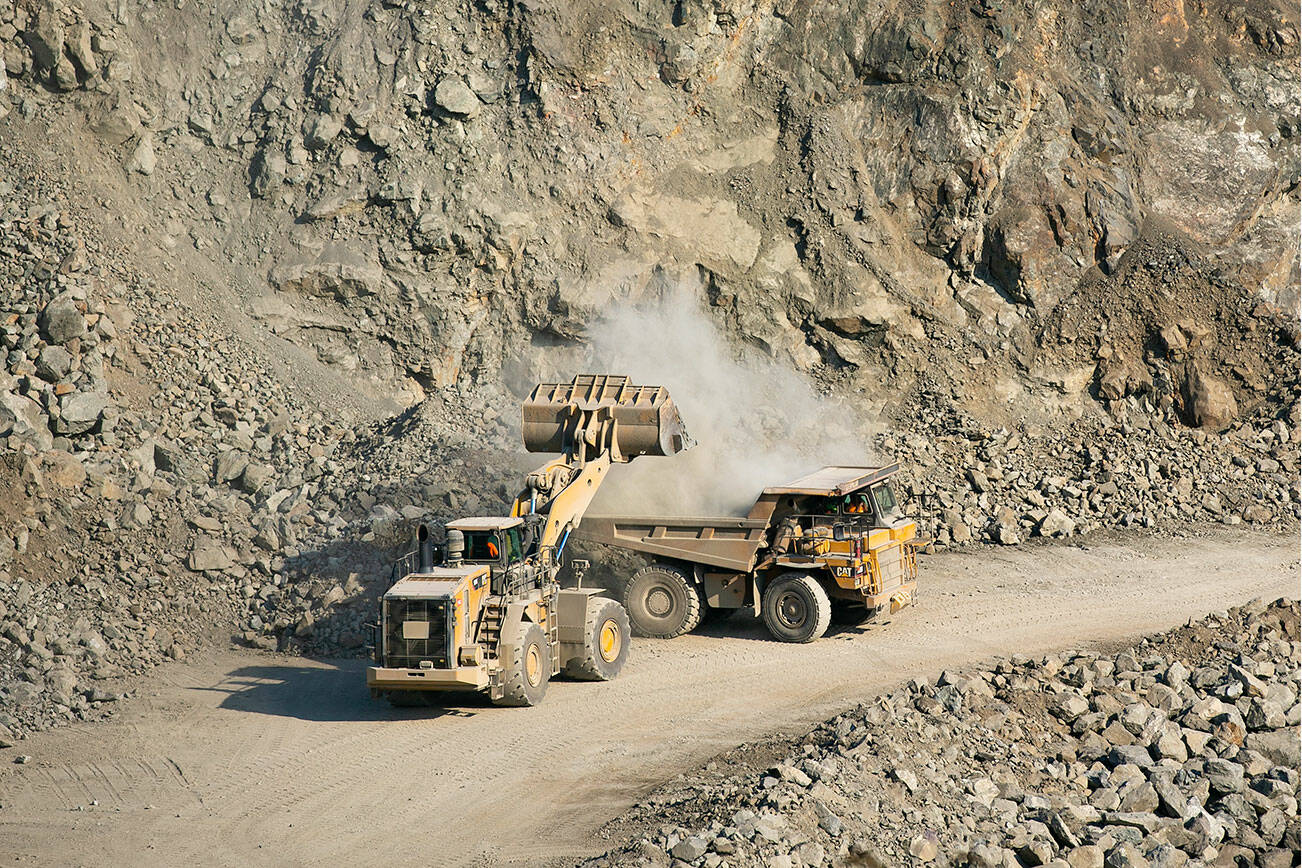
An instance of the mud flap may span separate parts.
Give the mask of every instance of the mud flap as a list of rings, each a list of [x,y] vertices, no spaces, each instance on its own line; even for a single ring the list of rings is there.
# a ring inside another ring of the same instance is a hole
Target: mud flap
[[[894,614],[906,607],[910,605],[914,602],[914,589],[902,589],[891,596],[889,602],[889,610],[890,614]]]
[[[752,615],[757,618],[761,616],[762,612],[762,598],[763,584],[758,575],[752,575],[751,582],[751,603],[750,607]]]

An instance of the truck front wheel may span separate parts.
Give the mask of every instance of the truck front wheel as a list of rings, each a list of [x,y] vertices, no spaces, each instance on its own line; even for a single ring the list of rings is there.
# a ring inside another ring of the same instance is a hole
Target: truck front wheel
[[[831,604],[827,593],[814,577],[806,573],[790,572],[779,576],[767,585],[762,595],[762,613],[765,624],[773,637],[781,641],[797,643],[812,642],[825,634],[831,619]]]
[[[690,632],[701,622],[702,598],[685,572],[668,564],[657,563],[637,571],[625,586],[625,606],[635,635],[656,638],[671,638]]]

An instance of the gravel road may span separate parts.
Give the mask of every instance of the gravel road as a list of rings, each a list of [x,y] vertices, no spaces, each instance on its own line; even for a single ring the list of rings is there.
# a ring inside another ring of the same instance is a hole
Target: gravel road
[[[383,852],[387,864],[480,865],[558,863],[606,849],[593,835],[652,787],[726,749],[761,736],[820,720],[911,677],[1015,652],[1034,653],[1133,638],[1251,598],[1299,595],[1297,538],[1221,530],[1199,538],[1119,540],[935,555],[922,560],[921,602],[893,618],[848,628],[806,647],[773,643],[754,620],[741,616],[673,641],[637,640],[625,674],[611,684],[554,683],[542,707],[498,710],[472,697],[453,698],[442,709],[396,710],[367,696],[362,661],[326,661],[235,651],[157,670],[109,723],[81,724],[35,736],[0,755],[31,754],[31,763],[0,765],[0,840],[18,864],[369,864]]]

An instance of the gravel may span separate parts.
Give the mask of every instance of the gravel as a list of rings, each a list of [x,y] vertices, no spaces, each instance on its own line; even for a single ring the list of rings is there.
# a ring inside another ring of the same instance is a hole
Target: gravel
[[[1299,604],[1296,600],[1259,601],[1196,621],[1113,654],[1087,651],[1031,659],[1017,656],[995,660],[988,667],[913,683],[837,716],[795,739],[737,749],[653,793],[612,828],[642,829],[604,856],[581,863],[587,868],[612,865],[769,866],[855,866],[929,863],[974,866],[1063,866],[1296,865],[1299,857]],[[1244,723],[1255,700],[1239,691],[1246,675],[1264,697],[1284,710],[1277,720]],[[761,767],[756,757],[774,757]]]

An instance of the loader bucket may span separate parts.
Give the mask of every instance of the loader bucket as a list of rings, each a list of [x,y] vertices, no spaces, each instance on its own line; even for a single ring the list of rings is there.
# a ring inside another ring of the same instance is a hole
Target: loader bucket
[[[614,447],[624,460],[643,455],[670,456],[695,444],[686,432],[676,406],[663,386],[632,386],[625,376],[594,374],[577,375],[571,383],[543,383],[536,386],[524,403],[522,429],[525,448],[531,452],[561,453],[568,451],[576,422],[582,417],[595,421],[606,417],[614,422]]]

